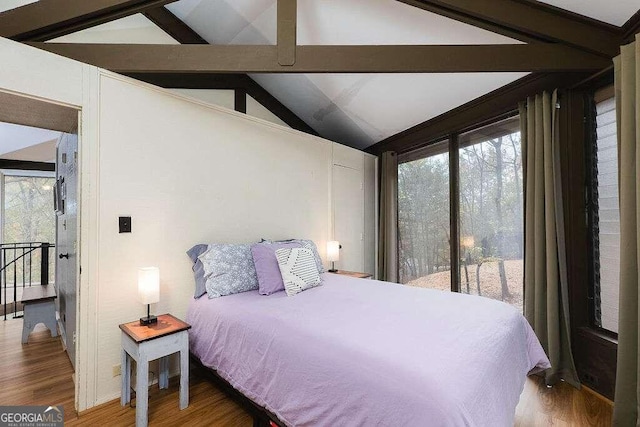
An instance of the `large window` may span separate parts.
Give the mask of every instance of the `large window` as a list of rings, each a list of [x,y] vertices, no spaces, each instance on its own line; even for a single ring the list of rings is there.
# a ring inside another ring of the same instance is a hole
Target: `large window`
[[[590,169],[591,179],[590,210],[591,245],[592,249],[593,317],[596,326],[618,333],[618,322],[620,258],[620,233],[618,187],[618,159],[615,99],[612,87],[607,87],[595,93],[594,100],[595,131],[591,148]]]
[[[460,224],[461,292],[484,296],[512,303],[522,310],[523,296],[523,228],[524,224],[523,209],[523,197],[522,160],[519,121],[515,118],[460,136],[459,161],[459,218]]]
[[[522,309],[523,291],[523,186],[521,144],[518,118],[514,117],[458,136],[454,140],[442,142],[421,150],[400,156],[398,171],[399,282],[411,285],[446,290],[450,289],[505,301]],[[459,273],[452,276],[451,269]],[[458,225],[452,230],[451,223]]]
[[[445,290],[451,290],[450,240],[449,159],[447,142],[429,148],[410,157],[401,158],[398,170],[398,210],[399,244],[399,283]]]

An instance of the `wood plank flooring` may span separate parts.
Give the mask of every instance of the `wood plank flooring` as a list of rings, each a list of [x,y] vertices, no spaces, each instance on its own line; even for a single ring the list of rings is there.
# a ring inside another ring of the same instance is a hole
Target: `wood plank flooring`
[[[50,332],[41,324],[37,325],[34,331],[30,334],[28,344],[21,344],[22,324],[22,319],[12,319],[7,321],[0,320],[0,405],[64,405],[65,420],[76,417],[74,399],[75,387],[72,377],[74,372],[70,361],[63,348],[60,337],[52,338]]]
[[[122,408],[118,399],[84,412],[78,416],[74,410],[74,385],[72,379],[72,367],[63,349],[59,338],[51,338],[49,332],[40,324],[31,335],[27,345],[20,344],[22,320],[8,320],[0,323],[0,405],[20,404],[49,405],[63,404],[65,409],[65,425],[74,426],[94,425],[135,426],[135,409],[128,406]],[[612,408],[611,403],[585,388],[576,390],[564,382],[548,390],[538,378],[528,378],[516,412],[516,427],[570,426],[583,427],[590,426],[605,427],[611,425]],[[172,426],[183,425],[196,426],[249,427],[253,425],[250,416],[239,406],[209,382],[192,373],[190,380],[190,406],[181,412],[178,406],[179,396],[177,380],[171,381],[169,390],[160,390],[154,385],[150,391],[149,426]]]

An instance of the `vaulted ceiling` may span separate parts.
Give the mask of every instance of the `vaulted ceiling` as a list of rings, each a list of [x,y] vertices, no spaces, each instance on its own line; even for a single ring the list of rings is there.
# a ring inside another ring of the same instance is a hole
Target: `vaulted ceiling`
[[[527,43],[569,46],[569,53],[580,52],[599,64],[596,57],[609,58],[622,37],[616,39],[619,29],[638,9],[637,0],[545,0],[549,7],[540,7],[537,3],[512,0],[481,1],[445,0],[422,1],[373,0],[298,0],[297,5],[297,45],[507,45]],[[348,73],[323,72],[311,73],[248,73],[251,81],[285,106],[311,128],[323,137],[363,149],[446,112],[527,75],[527,70],[511,71],[508,65],[496,65],[496,71],[467,73],[456,72]],[[208,0],[146,1],[137,1],[163,7],[188,26],[172,37],[155,23],[171,33],[176,27],[152,22],[139,13],[69,34],[54,39],[44,36],[25,40],[73,43],[169,44],[184,43],[208,43],[212,45],[274,45],[278,43],[277,0]],[[520,12],[527,9],[550,20],[536,23],[535,16],[522,16],[523,23],[508,14],[511,5]],[[4,0],[0,5],[0,11],[33,2],[25,0]],[[444,63],[450,61],[457,70],[464,61],[434,52],[434,56]],[[489,20],[488,14],[506,14]],[[494,9],[499,3],[508,6],[502,10]],[[103,18],[93,16],[93,25]],[[496,64],[501,63],[501,57],[496,54]],[[567,10],[589,18],[569,14]],[[189,41],[182,40],[186,31]],[[0,13],[0,35],[3,20]],[[79,0],[64,0],[75,4]],[[316,68],[322,59],[316,58]],[[305,61],[300,53],[299,63]],[[567,11],[557,12],[556,7]]]

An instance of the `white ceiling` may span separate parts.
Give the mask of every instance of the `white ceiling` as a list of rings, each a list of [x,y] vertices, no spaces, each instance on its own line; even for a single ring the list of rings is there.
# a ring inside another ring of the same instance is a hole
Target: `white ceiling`
[[[614,25],[621,26],[627,22],[640,8],[640,0],[539,0],[540,2],[545,3]]]
[[[118,43],[179,44],[175,40],[141,14],[138,14],[130,16],[93,27],[74,33],[51,40],[51,42],[78,43]]]
[[[253,78],[323,136],[360,148],[366,147],[385,138],[436,116],[522,77],[526,73],[471,73],[467,74],[255,74]],[[519,43],[512,39],[430,13],[394,0],[298,0],[298,44],[482,44]],[[274,44],[276,37],[276,0],[181,0],[166,6],[175,14],[211,44]],[[177,43],[173,39],[140,14],[129,17],[59,38],[54,41],[77,42],[132,43]],[[640,0],[540,0],[546,3],[617,25],[623,25],[640,7]],[[0,0],[0,11],[34,1],[30,0]]]
[[[527,73],[475,73],[466,74],[254,74],[254,79],[323,136],[359,148],[363,148],[440,114],[521,77]],[[297,35],[299,44],[500,44],[520,42],[391,0],[325,0],[321,2],[310,0],[300,0],[298,4],[298,16]],[[169,9],[209,42],[215,44],[274,44],[276,40],[276,0],[182,0],[168,5]]]
[[[6,123],[0,122],[0,158],[7,159],[38,161],[50,162],[55,160],[55,142],[61,134],[60,132]]]

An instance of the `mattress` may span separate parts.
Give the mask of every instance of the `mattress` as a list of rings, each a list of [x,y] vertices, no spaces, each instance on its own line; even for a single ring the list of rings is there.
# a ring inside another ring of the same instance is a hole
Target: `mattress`
[[[549,367],[549,361],[528,323],[516,309],[504,303],[485,298],[324,273],[322,285],[289,298],[283,291],[266,297],[254,291],[212,299],[205,296],[191,302],[188,313],[191,352],[206,366],[213,369],[239,391],[280,418],[289,426],[513,426],[515,410],[527,375]]]

